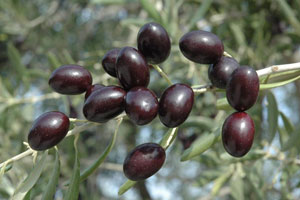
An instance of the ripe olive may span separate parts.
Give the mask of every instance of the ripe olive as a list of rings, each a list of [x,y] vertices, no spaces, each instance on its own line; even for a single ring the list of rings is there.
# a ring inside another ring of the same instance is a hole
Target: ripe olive
[[[216,62],[220,59],[223,54],[224,50],[224,47],[222,41],[214,34],[209,32],[198,30],[199,31],[194,31],[187,33],[181,37],[180,41],[179,42],[179,46],[181,51],[185,57],[194,62],[202,64],[212,64]]]
[[[244,111],[252,107],[255,103],[257,99],[259,91],[259,78],[256,72],[253,68],[247,66],[243,66],[238,68],[234,71],[230,77],[230,78],[226,87],[226,96],[229,103],[232,107],[238,111]]]
[[[83,107],[83,113],[86,118],[90,121],[103,123],[115,117],[124,111],[125,104],[125,100],[126,92],[121,88],[117,86],[108,86],[99,89],[91,93],[91,94],[86,100]]]
[[[155,174],[161,168],[164,163],[165,159],[165,151],[160,145],[153,143],[146,143],[138,146],[129,153],[126,158],[123,165],[123,169],[125,176],[129,179],[134,181],[138,181],[143,180]]]
[[[105,71],[110,75],[114,77],[117,77],[116,70],[116,61],[118,54],[120,50],[121,49],[113,49],[109,51],[104,55],[104,56],[102,60],[102,65]]]
[[[61,94],[73,95],[78,94],[84,93],[92,83],[92,77],[89,71],[81,66],[77,65],[63,65],[55,70],[51,75],[50,79],[49,80],[49,84],[53,90]]]
[[[135,87],[128,91],[126,97],[126,103],[125,110],[128,116],[132,121],[138,125],[144,125],[150,122],[156,117],[158,110],[158,101],[156,95],[150,90],[144,87]]]
[[[121,49],[117,58],[116,67],[117,72],[117,76],[120,82],[125,89],[128,90],[134,87],[139,86],[147,87],[149,82],[150,74],[148,65],[144,57],[137,49],[130,47],[125,47]]]
[[[248,153],[252,145],[254,138],[255,130],[254,123],[250,116],[247,113],[243,112],[236,112],[232,114],[231,114],[225,121],[222,128],[222,137],[223,145],[226,151],[231,155],[235,157],[241,157]]]
[[[85,100],[89,97],[91,93],[101,88],[106,87],[104,85],[100,84],[95,84],[91,86],[87,89],[87,90],[85,94]]]
[[[220,60],[214,64],[211,64],[208,70],[208,72],[209,78],[213,85],[216,87],[223,89],[225,89],[228,81],[230,77],[234,70],[241,66],[239,64],[234,58],[223,56],[222,56]]]
[[[69,123],[69,118],[63,113],[57,111],[53,111],[51,112],[47,112],[38,117],[34,122],[32,127],[29,132],[28,138],[28,142],[31,148],[35,150],[40,151],[48,149],[58,144],[66,135],[69,129],[70,121]]]
[[[139,31],[137,38],[138,47],[139,51],[143,54],[146,59],[148,63],[154,64],[158,64],[164,62],[168,57],[170,53],[171,45],[169,36],[165,29],[159,24],[152,22],[153,23],[148,23],[143,26]]]
[[[162,123],[166,126],[170,128],[172,127],[176,127],[183,123],[187,118],[192,109],[193,104],[194,100],[194,93],[190,86],[183,84],[178,83],[171,86],[164,91],[160,99],[159,104],[159,117]]]

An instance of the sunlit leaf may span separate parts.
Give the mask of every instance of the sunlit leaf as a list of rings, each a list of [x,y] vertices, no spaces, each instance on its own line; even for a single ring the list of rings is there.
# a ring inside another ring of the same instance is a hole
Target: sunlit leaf
[[[12,197],[13,200],[22,200],[30,189],[33,187],[39,178],[45,165],[45,162],[47,157],[48,151],[45,151],[42,156],[42,157],[36,164],[30,173],[27,177],[17,188],[14,193]]]
[[[54,197],[56,190],[56,185],[57,187],[60,171],[60,165],[59,154],[57,148],[55,148],[55,157],[54,166],[50,177],[51,177],[48,184],[47,185],[46,190],[43,194],[42,200],[50,200],[54,199]]]

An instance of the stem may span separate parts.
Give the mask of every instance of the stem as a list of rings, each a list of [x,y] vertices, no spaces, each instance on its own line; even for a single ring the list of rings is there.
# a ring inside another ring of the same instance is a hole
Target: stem
[[[192,86],[192,88],[194,92],[194,93],[199,94],[204,93],[208,91],[210,91],[214,89],[215,89],[212,84],[208,84],[206,85],[198,85]]]
[[[8,164],[15,161],[19,160],[33,153],[34,151],[33,149],[29,149],[9,159],[4,162],[3,161],[0,165],[0,168],[6,164]]]
[[[224,51],[223,54],[224,56],[231,57],[232,59],[232,57],[228,52]]]
[[[299,70],[300,68],[300,62],[296,63],[287,64],[279,65],[275,65],[265,68],[258,70],[257,71],[258,76],[261,77],[267,75],[273,74],[286,71]]]
[[[165,72],[163,72],[163,70],[157,65],[152,65],[155,70],[167,81],[169,85],[172,85],[172,82],[171,81]]]

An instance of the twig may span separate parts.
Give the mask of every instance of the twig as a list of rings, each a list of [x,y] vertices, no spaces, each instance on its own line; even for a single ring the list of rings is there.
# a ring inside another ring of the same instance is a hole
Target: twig
[[[276,65],[265,68],[258,70],[257,69],[257,73],[259,77],[271,74],[279,73],[280,72],[296,70],[300,70],[300,62],[296,63],[286,64],[280,65]]]
[[[165,72],[157,65],[152,65],[155,70],[167,81],[169,85],[172,85],[172,82],[171,81]]]

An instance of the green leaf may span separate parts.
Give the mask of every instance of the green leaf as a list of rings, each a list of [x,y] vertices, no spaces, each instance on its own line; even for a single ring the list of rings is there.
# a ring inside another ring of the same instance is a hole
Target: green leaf
[[[300,142],[300,130],[299,132],[300,127],[298,125],[292,133],[290,133],[290,136],[287,141],[283,144],[281,149],[282,151],[286,151],[299,144]]]
[[[237,174],[232,177],[230,182],[231,194],[232,195],[234,199],[239,200],[244,200],[244,189],[242,177],[238,174]]]
[[[300,79],[300,76],[296,76],[298,77],[294,77],[294,78],[279,82],[272,83],[266,84],[260,84],[260,90],[264,90],[278,87],[288,84],[297,80]]]
[[[233,109],[229,104],[226,97],[224,98],[218,99],[216,105],[217,109],[220,110],[231,110]]]
[[[74,141],[75,155],[75,160],[73,170],[73,172],[69,187],[64,199],[69,200],[73,200],[78,199],[79,192],[80,176],[80,164],[78,156],[77,142],[80,134],[76,134],[75,137]]]
[[[87,177],[91,175],[103,162],[108,155],[112,149],[115,143],[117,136],[119,128],[122,122],[123,118],[121,118],[118,122],[114,133],[111,141],[108,146],[107,146],[105,150],[94,163],[82,172],[80,176],[80,182],[84,181]]]
[[[42,156],[42,157],[36,164],[30,173],[27,177],[17,188],[14,193],[12,197],[13,200],[20,200],[24,199],[24,198],[27,193],[35,184],[39,178],[45,165],[45,162],[47,157],[48,151],[45,151]]]
[[[175,139],[177,135],[178,127],[174,127],[176,128],[169,129],[167,133],[164,136],[160,142],[160,145],[165,149],[167,149],[172,143]],[[127,191],[137,183],[136,181],[127,180],[123,185],[119,188],[118,195],[122,195],[123,194]]]
[[[181,161],[186,161],[192,159],[192,158],[201,154],[207,150],[214,144],[218,141],[220,137],[221,127],[220,127],[211,133],[206,133],[200,136],[189,148],[184,151],[181,157]]]
[[[57,57],[54,53],[50,52],[47,54],[47,56],[48,60],[51,66],[51,69],[55,69],[61,66],[61,64]]]
[[[277,103],[275,98],[272,92],[270,92],[265,96],[267,96],[268,106],[267,105],[268,111],[268,125],[269,141],[272,141],[276,133],[278,124],[278,115],[279,113]]]
[[[117,4],[121,4],[132,3],[137,2],[137,0],[92,0],[91,3],[96,4],[110,5]]]
[[[205,0],[203,2],[202,0],[201,7],[200,5],[197,11],[195,12],[197,13],[193,13],[193,17],[190,21],[189,26],[188,24],[189,30],[193,29],[197,22],[203,18],[209,9],[213,1],[214,0]]]
[[[60,165],[59,154],[57,148],[55,148],[55,156],[54,167],[52,171],[50,180],[46,188],[46,190],[43,194],[42,200],[50,200],[54,199],[54,197],[56,190],[56,185],[57,187],[60,171]]]
[[[158,12],[154,6],[154,3],[153,3],[148,0],[140,0],[140,2],[143,8],[148,14],[151,18],[155,20],[156,22],[161,23],[161,16],[159,12]]]
[[[295,129],[295,128],[291,121],[290,120],[284,113],[280,112],[280,115],[283,121],[284,125],[285,128],[288,134],[292,133]]]
[[[281,8],[284,14],[287,18],[289,22],[298,33],[300,32],[300,23],[297,18],[295,12],[293,10],[285,0],[276,0],[280,6],[278,7]],[[295,10],[298,11],[298,9]]]
[[[214,183],[211,193],[214,197],[215,196],[217,195],[219,191],[222,187],[227,181],[232,174],[232,171],[228,171],[226,174],[226,172],[221,174],[216,180],[215,178]]]

